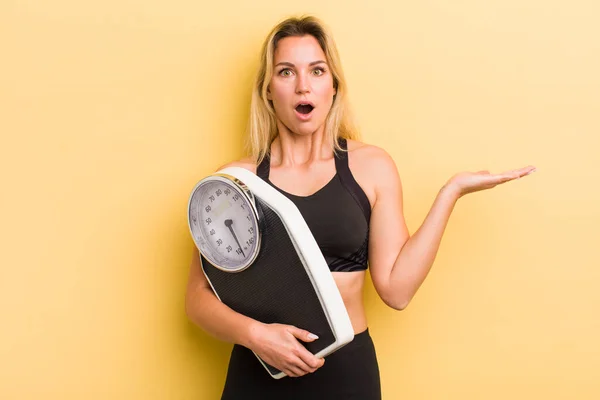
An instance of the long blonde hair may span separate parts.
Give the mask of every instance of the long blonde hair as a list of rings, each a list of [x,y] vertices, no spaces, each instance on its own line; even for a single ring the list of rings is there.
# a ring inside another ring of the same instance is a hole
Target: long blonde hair
[[[334,85],[336,92],[332,106],[325,122],[325,141],[329,141],[335,150],[342,151],[338,143],[338,138],[358,139],[359,135],[350,110],[347,97],[347,87],[336,45],[328,29],[320,20],[313,16],[304,16],[285,19],[274,27],[267,37],[263,45],[260,58],[260,66],[253,85],[249,118],[247,147],[253,159],[260,163],[269,152],[271,143],[278,133],[275,112],[272,102],[267,99],[267,89],[273,73],[274,52],[280,39],[287,37],[299,37],[307,35],[311,35],[317,40],[326,56],[326,60],[332,73]]]

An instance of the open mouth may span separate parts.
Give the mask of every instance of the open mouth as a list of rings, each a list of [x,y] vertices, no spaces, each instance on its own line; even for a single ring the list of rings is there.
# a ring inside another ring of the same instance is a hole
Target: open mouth
[[[304,114],[305,115],[310,113],[314,108],[312,105],[308,104],[300,104],[295,108],[300,114]]]

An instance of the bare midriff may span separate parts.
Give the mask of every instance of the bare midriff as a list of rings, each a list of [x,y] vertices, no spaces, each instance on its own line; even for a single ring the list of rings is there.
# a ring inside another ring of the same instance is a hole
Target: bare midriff
[[[355,334],[361,333],[367,329],[367,323],[363,300],[363,289],[366,271],[356,271],[354,272],[333,272],[332,274],[343,300],[351,321],[353,328]]]

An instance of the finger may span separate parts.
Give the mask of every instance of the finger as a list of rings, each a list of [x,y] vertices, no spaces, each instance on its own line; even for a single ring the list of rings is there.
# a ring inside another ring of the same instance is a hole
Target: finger
[[[281,367],[278,368],[287,375],[290,376],[294,377],[298,376],[303,373],[300,369],[296,366],[294,361],[290,361],[288,362],[284,362]]]
[[[531,173],[536,171],[536,168],[533,166],[530,166],[515,170],[515,172],[518,176],[519,178],[527,175]]]
[[[318,339],[318,336],[307,331],[293,326],[290,326],[288,329],[290,333],[296,337],[296,338],[301,340],[305,342],[313,342],[313,341]]]
[[[313,355],[311,352],[304,348],[300,349],[299,350],[298,357],[300,358],[302,362],[306,364],[311,370],[308,372],[313,372],[323,364],[321,360],[322,360]]]
[[[289,369],[282,369],[282,373],[283,371],[287,376],[292,377],[297,377],[298,375]]]
[[[497,183],[500,184],[515,180],[520,178],[521,177],[515,174],[510,174],[512,175],[506,175],[501,177]]]
[[[290,365],[288,368],[288,370],[293,374],[290,376],[299,377],[307,374],[307,372],[303,370],[299,367],[295,365]]]
[[[533,170],[531,170],[525,171],[521,170],[511,173],[506,181],[511,180],[520,179],[520,178],[528,175],[536,171],[534,168]]]
[[[522,176],[527,172],[530,171],[527,169],[514,169],[516,170],[511,170],[495,175],[496,178],[500,180],[499,184],[500,183],[503,183],[511,180],[518,179]]]
[[[310,373],[314,372],[317,368],[318,362],[317,363],[310,361],[310,356],[313,355],[300,344],[298,344],[299,348],[293,350],[293,357],[288,364],[289,365],[299,369],[303,374]]]
[[[479,174],[479,177],[477,179],[477,184],[485,186],[496,185],[515,178],[516,175],[505,172],[506,173],[490,174]]]
[[[508,171],[498,175],[503,175],[511,177],[514,179],[517,179],[524,176],[536,171],[536,167],[532,166],[521,168]]]
[[[521,176],[526,176],[532,173],[537,171],[538,170],[534,167],[530,168],[524,175]]]

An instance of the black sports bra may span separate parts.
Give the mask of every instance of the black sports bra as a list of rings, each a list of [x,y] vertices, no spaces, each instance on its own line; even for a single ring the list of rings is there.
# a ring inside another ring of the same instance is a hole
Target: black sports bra
[[[348,155],[347,151],[335,153],[335,160],[336,174],[326,185],[310,196],[299,196],[288,193],[278,188],[269,180],[270,166],[270,153],[263,160],[257,167],[257,175],[291,200],[299,209],[322,252],[331,272],[347,272],[363,270],[367,270],[368,254],[369,226],[371,210],[368,198],[351,173],[348,164]],[[347,150],[347,139],[339,138],[339,144],[342,149]]]

